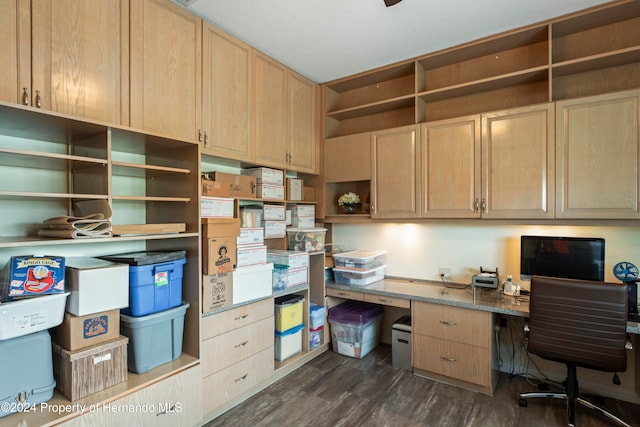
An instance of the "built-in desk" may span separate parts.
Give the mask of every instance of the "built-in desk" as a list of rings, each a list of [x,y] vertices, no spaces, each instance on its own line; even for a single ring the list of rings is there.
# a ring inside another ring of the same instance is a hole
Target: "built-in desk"
[[[496,387],[498,368],[497,357],[499,353],[494,336],[496,320],[500,315],[527,318],[529,314],[528,296],[516,297],[504,295],[497,296],[496,290],[477,288],[475,295],[471,286],[461,289],[456,285],[446,286],[438,282],[388,278],[366,286],[349,286],[330,282],[326,283],[327,296],[374,302],[378,299],[383,304],[411,308],[412,318],[412,364],[414,373],[469,389],[492,395]],[[628,322],[627,331],[632,334],[640,334],[640,323]]]

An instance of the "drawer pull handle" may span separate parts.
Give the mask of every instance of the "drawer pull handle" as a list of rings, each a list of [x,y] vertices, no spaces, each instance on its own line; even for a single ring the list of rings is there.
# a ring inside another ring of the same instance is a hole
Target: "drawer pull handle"
[[[457,323],[453,322],[445,321],[441,320],[439,321],[442,325],[449,326],[457,326]]]
[[[348,294],[344,292],[338,292],[338,295],[343,296],[347,296]]]
[[[244,314],[244,315],[237,317],[236,316],[234,320],[242,320],[247,318],[248,316],[248,314]]]
[[[388,303],[393,301],[383,298],[378,298],[378,301],[381,302],[386,302]]]
[[[457,360],[456,359],[452,357],[448,357],[443,355],[440,355],[440,359],[449,362],[457,362]]]
[[[237,382],[241,382],[243,381],[248,377],[248,373],[244,375],[243,376],[236,379],[235,380],[236,384]]]
[[[241,343],[234,346],[234,348],[240,348],[246,346],[248,344],[248,340],[246,341],[245,341]]]
[[[166,409],[161,412],[157,413],[156,416],[165,415],[169,413],[171,413],[175,411],[176,409],[176,404],[173,404],[170,408]]]

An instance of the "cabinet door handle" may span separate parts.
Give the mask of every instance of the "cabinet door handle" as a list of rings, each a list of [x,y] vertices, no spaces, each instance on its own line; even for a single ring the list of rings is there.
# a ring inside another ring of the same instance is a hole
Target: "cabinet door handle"
[[[42,102],[41,104],[41,100],[40,91],[36,90],[36,104],[35,104],[37,108],[41,108]]]
[[[26,106],[28,106],[30,102],[30,100],[28,92],[26,87],[23,88],[22,100],[22,104]]]
[[[378,301],[380,302],[389,303],[393,301],[391,300],[390,300],[383,298],[378,298]]]
[[[248,316],[248,314],[244,314],[244,315],[236,317],[235,318],[234,320],[242,320],[247,318]]]
[[[248,377],[248,373],[234,380],[235,383],[244,381]]]
[[[457,360],[455,358],[446,356],[444,355],[440,355],[440,359],[449,362],[457,362]]]
[[[481,207],[482,205],[482,211],[483,213],[487,213],[487,204],[485,198],[482,198],[482,202]]]
[[[198,133],[198,141],[201,142],[203,141],[202,131],[199,128]]]
[[[246,346],[248,344],[248,340],[246,341],[245,341],[241,343],[234,346],[234,348],[240,348]]]
[[[479,199],[477,198],[475,198],[474,211],[474,213],[478,213],[479,211]]]
[[[209,141],[208,138],[207,132],[205,130],[204,133],[204,145],[207,146]]]
[[[338,292],[337,294],[340,296],[347,296],[348,294],[344,292]]]
[[[440,320],[439,323],[446,326],[457,326],[457,324],[456,322],[452,322]]]

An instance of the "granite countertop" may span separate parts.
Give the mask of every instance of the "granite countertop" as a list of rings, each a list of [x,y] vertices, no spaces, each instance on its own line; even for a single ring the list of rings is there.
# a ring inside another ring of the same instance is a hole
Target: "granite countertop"
[[[459,284],[452,284],[448,288],[440,282],[387,277],[383,280],[364,286],[358,286],[338,284],[333,281],[327,281],[325,285],[327,288],[380,295],[386,296],[460,307],[486,311],[513,316],[528,317],[529,313],[529,307],[528,296],[514,297],[502,294],[498,298],[495,290],[477,288],[475,295],[472,287]],[[627,333],[640,334],[640,323],[629,321],[627,328]]]

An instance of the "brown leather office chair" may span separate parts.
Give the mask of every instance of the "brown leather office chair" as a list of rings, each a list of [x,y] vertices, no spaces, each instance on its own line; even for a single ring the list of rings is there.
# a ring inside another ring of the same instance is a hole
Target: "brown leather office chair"
[[[567,399],[568,425],[573,426],[575,422],[575,404],[579,403],[598,411],[621,425],[630,426],[602,407],[579,396],[576,368],[581,367],[608,372],[621,372],[626,370],[627,312],[628,295],[626,285],[591,281],[534,276],[531,281],[530,300],[530,312],[528,324],[528,351],[545,359],[567,364],[567,377],[563,383],[565,393],[544,392],[524,393],[520,394],[519,405],[527,407],[527,399],[542,397]]]

